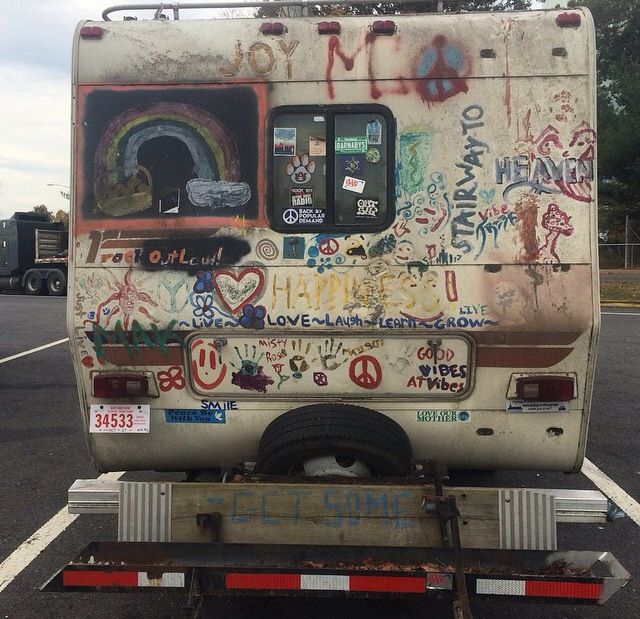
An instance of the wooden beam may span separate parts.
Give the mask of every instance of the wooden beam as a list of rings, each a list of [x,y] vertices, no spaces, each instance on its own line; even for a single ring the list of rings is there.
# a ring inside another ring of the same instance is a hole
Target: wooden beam
[[[259,483],[231,483],[225,484],[183,483],[173,485],[171,505],[172,542],[212,542],[212,530],[197,527],[196,514],[219,514],[220,528],[218,541],[230,543],[339,544],[348,545],[437,547],[443,545],[437,518],[425,514],[421,506],[424,494],[434,494],[433,489],[422,485],[391,486],[387,485]],[[464,548],[499,548],[498,490],[489,488],[445,488],[444,495],[455,495],[460,515],[461,541]]]

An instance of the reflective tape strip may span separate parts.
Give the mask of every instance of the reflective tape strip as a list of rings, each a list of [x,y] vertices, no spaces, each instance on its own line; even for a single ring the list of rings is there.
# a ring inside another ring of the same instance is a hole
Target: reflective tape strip
[[[525,595],[530,596],[590,599],[598,600],[602,593],[603,586],[602,582],[588,583],[590,582],[565,582],[537,580],[535,581],[526,581]]]
[[[426,589],[426,577],[416,577],[368,576],[325,574],[282,574],[226,573],[225,580],[227,589],[275,589],[339,591],[424,593]]]
[[[300,574],[267,574],[245,573],[226,573],[225,580],[227,589],[300,589]]]
[[[138,572],[138,587],[176,587],[181,588],[185,586],[185,576],[183,572],[175,573],[163,573],[160,578],[149,578],[147,572]]]
[[[65,570],[62,576],[63,586],[92,587],[107,587],[111,586],[130,587],[184,587],[185,581],[184,573],[164,573],[161,577],[149,579],[147,572],[92,570]]]
[[[337,590],[346,591],[350,590],[349,576],[345,575],[314,575],[304,574],[300,576],[300,589],[319,590]]]
[[[88,587],[100,586],[102,587],[109,586],[138,587],[138,572],[114,571],[86,570],[65,570],[63,573],[63,586],[83,586]]]
[[[398,577],[376,576],[350,576],[350,591],[367,591],[415,593],[425,593],[426,589],[426,578],[422,577]]]
[[[525,581],[521,580],[491,579],[484,579],[478,578],[476,582],[476,594],[498,595],[525,596]]]
[[[602,596],[603,582],[586,582],[539,580],[477,579],[476,581],[476,593],[484,595],[497,595],[564,598],[590,599],[597,600]]]

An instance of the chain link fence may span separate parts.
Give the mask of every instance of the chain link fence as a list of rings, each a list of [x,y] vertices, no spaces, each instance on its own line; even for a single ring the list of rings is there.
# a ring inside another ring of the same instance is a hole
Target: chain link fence
[[[626,268],[640,268],[640,243],[599,243],[599,260],[601,269],[611,269]]]

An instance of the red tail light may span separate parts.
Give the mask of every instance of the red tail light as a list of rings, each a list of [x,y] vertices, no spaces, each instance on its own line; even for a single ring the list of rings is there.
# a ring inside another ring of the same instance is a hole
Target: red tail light
[[[527,377],[521,377],[516,379],[516,394],[519,399],[534,401],[568,401],[574,399],[574,380],[572,377],[560,376],[529,376]]]
[[[148,380],[147,376],[133,373],[122,373],[114,374],[111,373],[107,374],[96,374],[93,378],[93,397],[103,398],[143,397],[148,395]]]

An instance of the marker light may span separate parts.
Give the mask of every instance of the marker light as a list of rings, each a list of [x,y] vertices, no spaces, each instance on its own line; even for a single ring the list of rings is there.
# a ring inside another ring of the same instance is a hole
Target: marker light
[[[324,21],[317,24],[318,33],[321,35],[332,34],[340,34],[341,30],[341,26],[339,22],[335,21],[328,22]]]
[[[282,35],[287,31],[283,23],[279,22],[266,22],[261,24],[260,28],[260,32],[265,35],[273,35],[277,36]]]
[[[560,27],[579,27],[581,23],[581,17],[579,13],[563,12],[556,17],[556,24]]]
[[[396,26],[393,20],[378,20],[373,22],[372,29],[373,33],[377,34],[386,35],[390,35],[394,34],[396,30]]]
[[[85,26],[80,29],[80,37],[84,39],[99,39],[103,37],[104,32],[103,28],[96,26]]]

